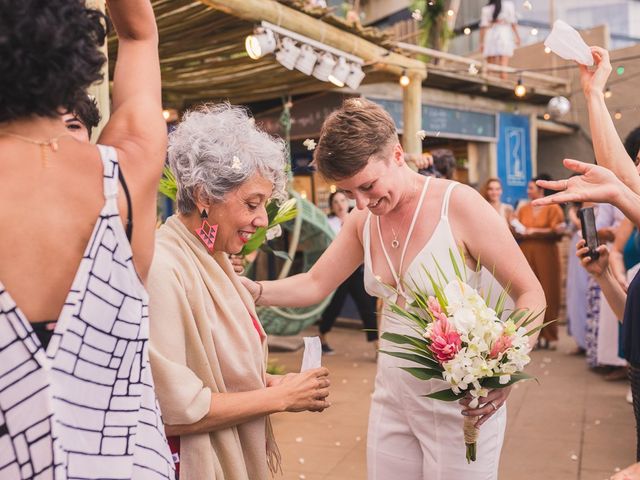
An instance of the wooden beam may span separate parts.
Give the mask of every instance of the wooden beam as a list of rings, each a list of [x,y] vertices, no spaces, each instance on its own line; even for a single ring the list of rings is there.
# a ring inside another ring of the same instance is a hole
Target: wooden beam
[[[422,92],[422,76],[413,72],[408,72],[410,80],[409,86],[403,87],[403,146],[405,153],[409,154],[409,158],[422,154],[422,141],[417,135],[418,131],[421,130],[422,108],[422,102],[421,98]]]
[[[390,51],[364,39],[355,34],[340,29],[273,0],[200,0],[203,4],[233,16],[252,22],[266,21],[300,34],[322,43],[359,57],[367,63],[376,64],[380,69],[400,76],[403,71],[413,71],[422,78],[426,78],[426,65],[422,62]]]

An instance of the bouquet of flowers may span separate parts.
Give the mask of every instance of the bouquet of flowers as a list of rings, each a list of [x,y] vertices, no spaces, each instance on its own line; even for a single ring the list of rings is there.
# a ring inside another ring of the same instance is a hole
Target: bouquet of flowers
[[[267,242],[276,238],[282,234],[281,224],[294,219],[297,215],[296,198],[291,198],[281,204],[272,200],[267,205],[268,226],[258,228],[243,247],[240,254],[245,256],[260,248],[279,257],[288,259],[287,252],[276,251],[270,248]],[[165,167],[163,173],[159,186],[159,192],[174,201],[175,201],[177,193],[177,185],[175,177],[169,167]]]
[[[530,361],[529,337],[543,327],[531,325],[542,312],[536,313],[523,309],[505,312],[505,303],[508,296],[508,289],[501,292],[494,306],[489,306],[491,291],[483,298],[480,293],[467,282],[466,263],[460,269],[454,256],[450,251],[455,278],[448,279],[436,261],[437,272],[433,274],[423,269],[436,296],[431,295],[415,283],[405,286],[403,290],[408,299],[408,305],[404,308],[396,304],[390,306],[391,311],[409,322],[416,332],[416,336],[385,332],[381,338],[400,346],[398,351],[383,351],[382,353],[413,362],[418,366],[401,368],[420,380],[442,379],[451,387],[425,396],[430,398],[445,401],[456,401],[469,394],[472,398],[470,408],[478,408],[479,398],[488,395],[489,389],[504,388],[519,381],[533,378],[522,371]],[[465,417],[463,426],[467,462],[476,461],[476,444],[479,431],[475,426],[476,417]]]

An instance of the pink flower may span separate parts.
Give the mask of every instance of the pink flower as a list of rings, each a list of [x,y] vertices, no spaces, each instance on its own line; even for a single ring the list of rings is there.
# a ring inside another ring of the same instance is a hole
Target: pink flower
[[[490,354],[490,358],[494,359],[499,357],[503,353],[507,350],[512,347],[512,338],[509,336],[503,335],[497,339],[494,343],[491,350]]]
[[[438,313],[443,313],[443,311],[438,301],[435,297],[431,296],[429,296],[427,302],[427,306],[428,308],[434,316],[434,317],[438,318]]]
[[[434,323],[430,335],[431,344],[428,348],[433,352],[440,363],[453,359],[460,349],[461,345],[460,335],[448,321],[441,311],[437,319]]]

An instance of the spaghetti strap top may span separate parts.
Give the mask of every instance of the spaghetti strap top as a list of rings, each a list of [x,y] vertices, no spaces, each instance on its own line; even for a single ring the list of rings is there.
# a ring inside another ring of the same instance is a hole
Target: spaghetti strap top
[[[412,234],[415,228],[420,228],[419,215],[428,187],[430,176],[425,182],[421,198],[415,210],[410,229],[404,246],[400,264],[400,269],[397,273],[392,265],[381,237],[379,225],[379,217],[377,220],[380,245],[396,284],[392,286],[384,284],[373,271],[371,249],[371,212],[364,223],[363,237],[364,257],[364,282],[366,291],[371,295],[393,303],[398,302],[398,292],[402,294],[402,282],[410,282],[419,281],[421,285],[428,285],[424,272],[425,267],[428,271],[435,271],[436,266],[434,260],[438,260],[441,267],[450,266],[450,250],[458,256],[458,247],[454,238],[448,219],[449,205],[452,191],[459,184],[455,182],[449,183],[443,197],[439,220],[430,238],[403,272],[405,254]]]
[[[117,202],[119,169],[116,149],[99,145],[103,169],[104,205],[97,220],[47,348],[42,346],[28,320],[0,282],[0,478],[61,480],[98,478],[139,479],[174,479],[174,471],[155,394],[148,358],[148,296],[134,268],[131,249],[119,214]]]

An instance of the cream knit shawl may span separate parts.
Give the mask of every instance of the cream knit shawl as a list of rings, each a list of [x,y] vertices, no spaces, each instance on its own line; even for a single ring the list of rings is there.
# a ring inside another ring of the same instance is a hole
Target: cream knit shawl
[[[212,393],[250,391],[265,388],[266,341],[260,339],[250,315],[257,317],[251,295],[241,284],[226,255],[221,252],[211,255],[182,222],[173,216],[157,231],[155,253],[147,284],[150,300],[150,359],[156,392],[165,424],[170,425],[191,424],[203,418],[210,410]],[[233,427],[205,433],[181,436],[180,480],[267,480],[269,466],[274,472],[279,466],[279,456],[268,417],[251,420]]]

